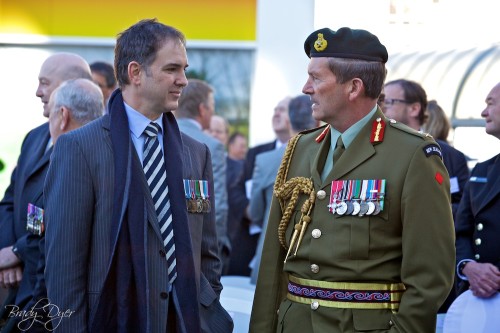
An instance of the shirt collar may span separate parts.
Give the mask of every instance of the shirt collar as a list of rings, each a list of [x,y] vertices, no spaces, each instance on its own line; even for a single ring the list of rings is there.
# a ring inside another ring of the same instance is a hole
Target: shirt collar
[[[137,111],[130,106],[124,102],[125,109],[127,116],[131,133],[137,138],[141,137],[141,136],[146,128],[152,121],[141,113]],[[163,115],[157,119],[153,121],[160,126],[162,132],[163,134],[163,124],[162,119]]]
[[[330,125],[331,137],[331,149],[335,149],[334,148],[337,142],[339,136],[342,136],[342,141],[346,150],[361,130],[369,121],[375,113],[377,109],[377,105],[375,105],[373,109],[365,116],[349,128],[343,133],[341,133],[335,129]]]

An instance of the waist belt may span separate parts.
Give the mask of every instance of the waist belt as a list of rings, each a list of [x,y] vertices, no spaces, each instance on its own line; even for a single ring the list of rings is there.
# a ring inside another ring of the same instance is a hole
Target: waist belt
[[[344,282],[332,282],[312,280],[299,278],[289,275],[288,291],[287,298],[292,301],[305,304],[310,304],[317,307],[319,305],[337,308],[370,309],[386,309],[397,310],[399,307],[400,300],[405,288],[404,283],[366,283]]]

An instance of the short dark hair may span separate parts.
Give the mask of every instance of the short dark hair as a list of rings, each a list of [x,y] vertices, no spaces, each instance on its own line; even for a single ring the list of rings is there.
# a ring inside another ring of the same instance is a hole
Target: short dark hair
[[[242,133],[238,131],[236,131],[229,136],[228,141],[228,145],[229,145],[233,144],[236,139],[236,138],[241,137],[246,139],[245,135]]]
[[[119,34],[117,40],[115,47],[115,57],[114,64],[117,81],[121,87],[130,83],[128,76],[128,66],[131,61],[136,61],[147,69],[155,60],[157,52],[162,47],[164,40],[179,40],[185,47],[186,39],[182,32],[173,27],[162,24],[155,19],[146,19],[138,22]]]
[[[291,99],[288,108],[289,118],[292,129],[296,132],[298,132],[315,127],[316,123],[315,119],[312,116],[312,102],[310,96],[306,95],[300,95]]]
[[[91,72],[95,72],[101,75],[105,78],[106,82],[106,86],[107,88],[111,88],[115,86],[116,84],[116,80],[113,66],[110,64],[106,62],[101,61],[97,61],[89,65],[90,66]]]
[[[358,78],[362,81],[365,87],[365,95],[370,98],[377,99],[382,90],[386,76],[387,71],[384,63],[380,62],[359,60],[355,59],[335,58],[329,58],[328,61],[330,70],[334,73],[339,83],[344,83],[351,79]]]
[[[420,112],[418,116],[419,124],[422,125],[424,124],[427,118],[427,104],[428,104],[426,92],[420,84],[414,81],[403,79],[398,79],[389,82],[384,85],[387,86],[395,84],[399,85],[402,89],[404,93],[404,100],[410,103],[419,103],[421,107]]]

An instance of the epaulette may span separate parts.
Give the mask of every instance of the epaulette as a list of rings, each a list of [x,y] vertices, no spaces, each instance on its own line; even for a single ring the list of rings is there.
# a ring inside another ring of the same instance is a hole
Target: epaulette
[[[391,127],[395,128],[404,132],[421,138],[425,140],[433,139],[431,138],[433,137],[429,134],[421,131],[417,131],[404,124],[393,119],[389,119],[388,123],[389,123]]]
[[[304,130],[299,132],[301,134],[307,134],[312,133],[319,130],[323,130],[326,128],[324,127],[329,127],[329,124],[325,124],[314,128]]]

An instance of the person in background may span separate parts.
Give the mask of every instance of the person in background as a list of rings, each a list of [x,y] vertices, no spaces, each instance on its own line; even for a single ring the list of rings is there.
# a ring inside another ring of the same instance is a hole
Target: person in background
[[[222,143],[224,147],[226,147],[228,143],[229,131],[229,125],[226,119],[223,117],[219,115],[212,115],[209,128],[207,132]]]
[[[335,31],[325,28],[315,31],[308,36],[304,44],[305,53],[310,57],[307,80],[302,91],[311,97],[313,119],[325,122],[325,126],[303,132],[288,142],[276,179],[250,322],[250,333],[349,332],[434,332],[437,311],[452,287],[455,255],[453,222],[450,201],[450,185],[446,169],[440,157],[440,148],[430,135],[421,134],[394,120],[387,119],[377,105],[386,74],[387,51],[376,36],[367,31],[344,27]]]
[[[88,79],[72,79],[64,82],[52,92],[48,106],[49,110],[49,129],[54,146],[58,138],[63,134],[76,129],[102,116],[104,112],[102,93],[98,86]],[[44,234],[42,225],[37,225],[38,221],[28,219],[28,238],[27,243],[38,243],[39,252],[34,250],[23,253],[24,271],[38,274],[32,283],[34,289],[31,297],[23,308],[16,305],[6,305],[10,310],[31,312],[35,311],[38,317],[36,321],[26,320],[28,316],[11,316],[8,326],[12,327],[17,326],[14,331],[45,332],[51,327],[52,318],[49,317],[49,306],[43,307],[47,304],[44,274],[45,262],[45,247]],[[44,208],[42,196],[35,205]],[[4,268],[0,262],[0,268]]]
[[[257,146],[250,148],[247,153],[245,161],[243,181],[246,183],[247,193],[251,193],[251,180],[255,163],[255,159],[257,155],[263,152],[279,148],[287,143],[290,138],[290,125],[288,117],[288,105],[292,97],[287,96],[278,102],[274,109],[272,120],[272,127],[276,137],[276,139],[270,142],[261,144]]]
[[[107,111],[108,102],[112,93],[117,87],[117,83],[114,71],[113,66],[106,62],[98,61],[91,64],[90,65],[92,76],[93,81],[99,86],[102,92],[105,106]]]
[[[180,131],[203,143],[208,146],[211,155],[213,174],[215,204],[214,208],[215,212],[217,236],[219,244],[219,256],[222,261],[223,273],[228,269],[231,247],[227,231],[228,197],[226,182],[226,171],[227,167],[225,155],[225,148],[222,143],[210,135],[203,131],[210,128],[211,119],[215,111],[215,106],[214,89],[207,83],[201,80],[195,79],[189,79],[189,84],[184,88],[180,98],[178,107],[175,111],[175,115]]]
[[[422,129],[424,132],[428,133],[434,137],[434,139],[442,141],[447,142],[451,125],[449,120],[446,114],[436,100],[428,101],[426,112],[427,116],[427,121],[423,124]]]
[[[219,258],[213,208],[213,188],[210,153],[207,147],[179,131],[176,120],[171,111],[177,109],[180,96],[188,82],[184,72],[188,66],[185,36],[178,30],[151,18],[136,23],[118,35],[115,50],[115,70],[120,87],[111,95],[108,114],[89,124],[58,137],[44,187],[46,230],[46,264],[45,275],[48,299],[67,315],[57,322],[57,331],[105,333],[114,332],[231,332],[233,328],[232,319],[219,303],[221,263]]]
[[[470,289],[473,295],[480,298],[487,299],[497,294],[500,289],[500,221],[499,217],[500,205],[500,154],[488,160],[476,164],[465,187],[463,196],[457,212],[456,227],[457,275],[460,279],[459,286],[459,292]],[[497,83],[488,94],[485,101],[487,105],[480,115],[486,120],[485,129],[486,133],[500,139],[500,83]]]
[[[31,130],[26,136],[22,145],[16,168],[12,172],[11,181],[0,204],[0,260],[5,268],[0,269],[0,287],[9,289],[9,294],[0,310],[0,317],[6,319],[9,313],[5,305],[15,305],[22,308],[32,296],[36,280],[36,270],[31,270],[36,264],[25,265],[24,259],[37,258],[39,252],[38,239],[29,237],[31,233],[27,231],[29,206],[38,211],[43,210],[42,194],[44,181],[48,168],[53,145],[49,131],[49,123],[47,122]],[[50,109],[48,105],[52,92],[63,82],[70,79],[82,78],[91,79],[89,64],[78,54],[61,52],[53,54],[44,61],[40,69],[36,94],[40,99],[43,105],[43,115],[48,118]],[[8,332],[16,328],[7,322],[8,327],[4,327],[3,332]]]
[[[229,205],[228,231],[232,247],[232,252],[227,275],[250,276],[250,271],[249,264],[255,251],[258,239],[258,234],[249,234],[250,221],[246,214],[248,202],[244,185],[241,181],[243,174],[244,162],[248,147],[246,138],[241,132],[235,132],[230,135],[228,142],[228,156],[227,160],[228,166],[227,183],[228,181]]]
[[[253,225],[258,225],[262,230],[252,262],[251,283],[256,284],[266,231],[267,225],[267,219],[269,214],[272,198],[275,180],[286,146],[281,147],[283,148],[262,153],[256,157],[254,172],[252,177],[253,181],[252,192],[251,198],[249,204],[249,213]],[[319,122],[312,117],[312,102],[309,96],[305,95],[300,95],[291,99],[288,109],[290,125],[290,136],[292,137],[303,131],[319,126]]]
[[[244,161],[246,157],[248,149],[248,142],[246,137],[242,133],[238,132],[234,132],[234,133],[230,135],[228,142],[227,148],[228,152],[228,156],[233,160],[238,161]]]

